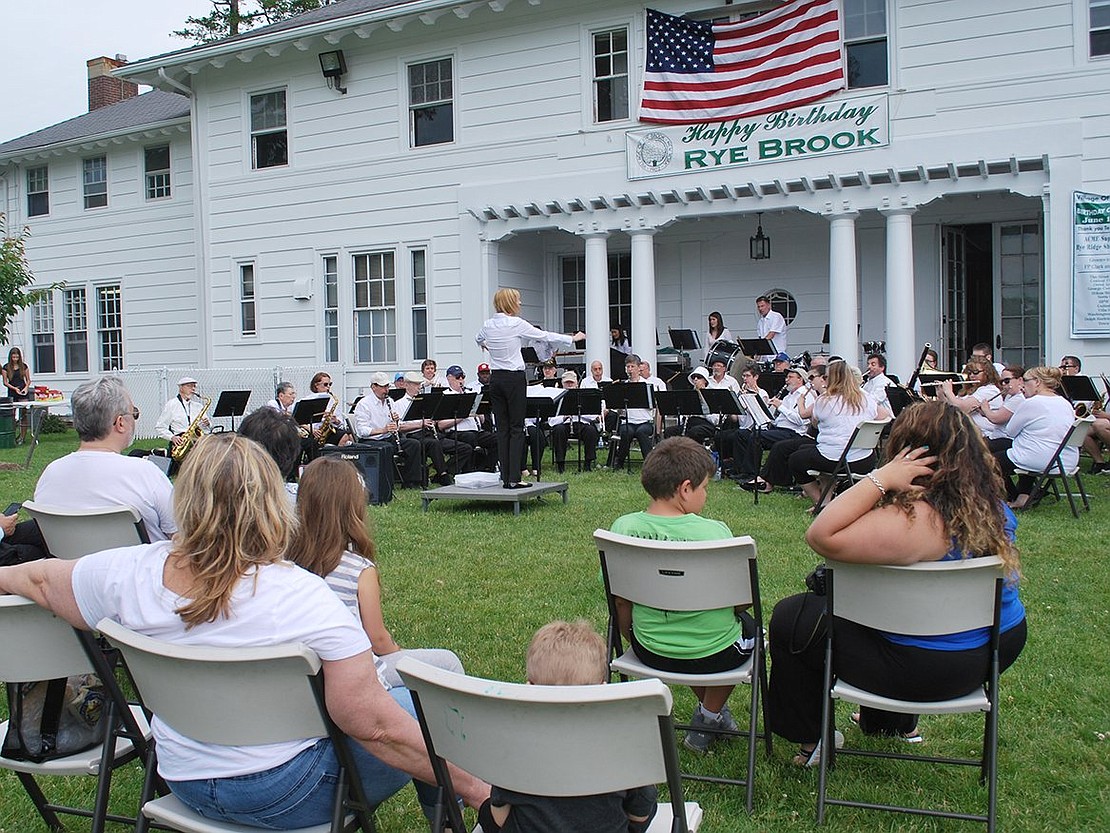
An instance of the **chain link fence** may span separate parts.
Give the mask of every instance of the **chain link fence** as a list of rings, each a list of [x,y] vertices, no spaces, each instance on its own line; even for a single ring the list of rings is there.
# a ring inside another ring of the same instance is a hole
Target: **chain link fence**
[[[177,394],[177,380],[185,375],[198,380],[197,395],[212,398],[211,406],[207,415],[212,425],[232,430],[232,418],[213,416],[220,393],[229,390],[247,390],[251,392],[245,414],[252,412],[274,397],[275,388],[281,381],[293,382],[299,397],[309,393],[309,382],[314,374],[322,371],[331,375],[337,396],[348,388],[346,373],[342,365],[315,365],[310,366],[282,366],[243,368],[226,367],[206,368],[161,366],[130,369],[116,371],[126,384],[134,402],[142,414],[137,427],[136,438],[147,439],[156,437],[155,425],[166,402]],[[343,402],[344,412],[348,403]]]

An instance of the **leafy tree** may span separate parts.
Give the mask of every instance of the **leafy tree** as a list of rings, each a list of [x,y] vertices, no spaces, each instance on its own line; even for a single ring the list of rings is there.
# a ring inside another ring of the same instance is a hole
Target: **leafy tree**
[[[9,326],[20,311],[32,305],[50,291],[63,285],[58,283],[46,288],[30,289],[35,279],[26,259],[25,242],[30,235],[29,229],[25,228],[16,236],[11,237],[7,236],[5,215],[0,211],[0,344],[7,343]]]
[[[202,17],[188,17],[184,29],[173,31],[172,35],[203,44],[240,34],[257,26],[268,25],[329,4],[330,0],[211,0],[213,8],[211,13]]]

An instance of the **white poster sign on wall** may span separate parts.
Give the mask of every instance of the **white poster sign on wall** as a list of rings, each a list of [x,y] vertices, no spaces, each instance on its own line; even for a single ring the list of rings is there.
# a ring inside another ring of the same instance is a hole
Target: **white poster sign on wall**
[[[1081,192],[1073,192],[1073,272],[1071,336],[1076,337],[1110,337],[1110,195],[1099,195]]]

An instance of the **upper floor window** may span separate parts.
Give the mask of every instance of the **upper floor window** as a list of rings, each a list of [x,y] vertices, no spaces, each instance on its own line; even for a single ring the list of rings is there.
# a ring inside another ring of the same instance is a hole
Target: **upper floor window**
[[[628,41],[627,28],[593,33],[593,68],[594,118],[596,122],[602,122],[627,119],[629,114]]]
[[[107,170],[106,155],[83,159],[83,181],[84,209],[107,206],[108,202],[107,185]]]
[[[44,165],[27,169],[26,173],[27,187],[27,216],[31,217],[49,214],[48,167]]]
[[[287,131],[286,94],[284,89],[272,92],[252,95],[250,99],[250,114],[252,167],[256,169],[288,165],[288,142]]]
[[[240,326],[240,333],[244,336],[252,336],[256,334],[256,292],[254,264],[250,263],[239,264]]]
[[[1090,56],[1110,55],[1110,0],[1089,0],[1090,6],[1090,35]]]
[[[168,144],[144,148],[145,193],[148,200],[171,197],[170,147]]]
[[[453,142],[453,99],[452,58],[444,58],[408,66],[410,125],[410,146],[417,147]]]
[[[847,80],[849,89],[888,85],[889,81],[887,39],[886,0],[844,0],[844,28]]]

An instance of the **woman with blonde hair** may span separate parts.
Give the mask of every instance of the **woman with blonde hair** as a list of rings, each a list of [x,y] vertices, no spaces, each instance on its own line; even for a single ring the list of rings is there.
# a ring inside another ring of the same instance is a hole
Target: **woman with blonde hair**
[[[367,527],[365,486],[355,467],[349,462],[334,456],[318,458],[305,467],[299,482],[297,505],[298,524],[289,549],[289,559],[322,578],[361,624],[370,639],[375,656],[382,660],[381,676],[384,684],[392,688],[404,685],[395,668],[401,656],[409,655],[431,665],[461,674],[465,671],[457,655],[447,649],[402,649],[385,624],[382,611],[380,574],[376,565],[375,545]]]
[[[520,482],[524,447],[527,384],[521,348],[526,344],[543,348],[556,344],[572,349],[574,342],[585,338],[584,333],[578,332],[571,336],[540,330],[520,317],[521,297],[518,289],[502,288],[495,293],[493,301],[496,314],[485,322],[475,337],[476,342],[489,353],[489,364],[491,369],[490,400],[497,433],[499,467],[503,487],[507,489],[527,488],[530,484]]]
[[[827,386],[825,393],[818,398],[805,391],[798,400],[798,414],[804,419],[812,419],[818,427],[816,446],[803,446],[790,457],[789,466],[795,482],[801,485],[805,495],[816,504],[821,494],[821,487],[809,470],[832,473],[857,427],[863,421],[887,419],[890,414],[875,398],[860,387],[859,371],[841,359],[829,362],[826,370]],[[874,465],[874,453],[861,450],[849,451],[847,462],[851,471],[861,473],[871,470]]]
[[[946,379],[938,389],[939,398],[971,416],[972,420],[988,440],[1005,436],[1004,430],[997,425],[995,421],[984,415],[984,411],[997,411],[1003,408],[1002,391],[998,372],[991,362],[981,357],[972,357],[965,365],[964,372],[970,384],[961,394],[956,394],[952,381]]]
[[[992,450],[1006,480],[1008,497],[1012,508],[1021,509],[1027,504],[1035,479],[1029,475],[1014,476],[1018,468],[1029,471],[1040,472],[1048,465],[1059,446],[1074,424],[1075,414],[1071,402],[1058,394],[1063,373],[1056,367],[1039,366],[1026,370],[1023,379],[1025,401],[1006,422],[1005,431],[1011,441],[995,440],[992,444]],[[1078,448],[1064,448],[1061,454],[1061,463],[1069,472],[1078,465]]]
[[[329,714],[348,736],[370,804],[377,805],[415,778],[422,807],[431,814],[436,800],[435,780],[407,689],[386,690],[379,681],[368,636],[322,580],[283,559],[296,523],[275,462],[256,442],[228,433],[202,437],[185,460],[176,484],[174,502],[179,532],[172,541],[105,551],[74,561],[51,560],[0,569],[0,592],[24,595],[80,628],[89,629],[106,617],[142,634],[170,643],[233,648],[303,643],[322,658]],[[212,744],[181,735],[155,715],[151,724],[159,755],[159,773],[177,798],[198,813],[212,819],[272,829],[291,829],[330,823],[340,767],[331,741],[326,736],[252,747]],[[456,769],[452,775],[457,792],[475,808],[489,796],[488,785]]]
[[[1008,577],[1002,592],[1000,656],[1002,670],[1015,662],[1027,639],[1024,609],[1018,595],[1019,559],[1013,543],[1018,520],[1004,502],[1004,481],[980,432],[965,414],[942,402],[923,402],[907,407],[893,424],[886,448],[887,463],[836,498],[813,522],[805,537],[815,553],[833,562],[899,565],[999,555]],[[893,699],[939,701],[967,694],[981,684],[989,656],[988,628],[925,638],[882,632],[847,622],[837,622],[834,662],[837,675],[844,681]],[[771,671],[768,705],[770,730],[801,745],[794,762],[803,767],[818,763],[825,654],[824,599],[811,593],[787,597],[776,605],[769,624]],[[865,708],[852,718],[865,733],[888,735],[918,742],[917,717]]]

